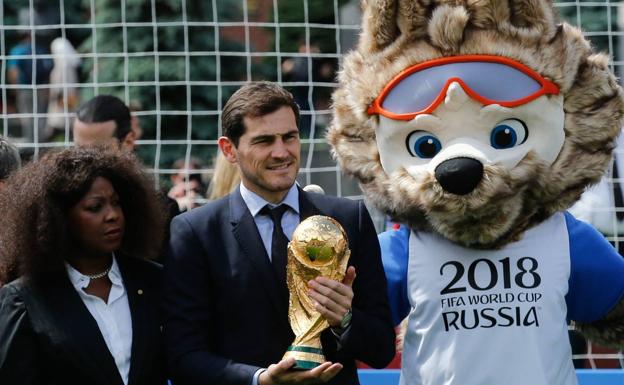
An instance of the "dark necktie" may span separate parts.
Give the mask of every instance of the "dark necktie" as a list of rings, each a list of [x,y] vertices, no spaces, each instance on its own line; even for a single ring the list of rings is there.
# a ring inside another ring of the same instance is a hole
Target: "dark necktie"
[[[270,216],[273,222],[273,228],[271,248],[271,257],[273,268],[281,288],[287,292],[286,275],[287,249],[288,239],[284,233],[282,227],[281,222],[283,215],[288,209],[288,205],[281,205],[272,209],[266,204],[259,213]]]
[[[619,221],[624,221],[624,211],[617,211],[624,209],[624,198],[622,192],[621,184],[619,180],[619,171],[617,165],[617,160],[614,159],[612,175],[613,183],[614,201],[616,212],[616,216]]]

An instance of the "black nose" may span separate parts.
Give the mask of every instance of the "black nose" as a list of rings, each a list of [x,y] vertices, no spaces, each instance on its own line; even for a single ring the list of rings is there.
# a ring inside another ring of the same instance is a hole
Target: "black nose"
[[[482,179],[483,173],[483,164],[476,159],[465,157],[461,157],[447,160],[439,164],[435,170],[435,177],[446,192],[458,195],[465,195],[473,191]]]

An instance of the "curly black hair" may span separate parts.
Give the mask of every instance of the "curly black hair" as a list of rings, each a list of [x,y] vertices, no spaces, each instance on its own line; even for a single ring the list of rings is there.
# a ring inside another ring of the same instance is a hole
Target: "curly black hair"
[[[69,233],[68,218],[69,210],[87,193],[96,177],[103,177],[109,180],[119,196],[126,223],[126,228],[120,251],[137,258],[153,258],[161,251],[166,218],[162,200],[158,196],[150,177],[143,172],[140,163],[133,154],[105,147],[74,147],[60,151],[47,153],[38,161],[30,163],[9,178],[5,187],[0,193],[0,270],[0,282],[8,282],[21,276],[27,279],[45,279],[65,274],[63,260],[72,250],[72,239]]]

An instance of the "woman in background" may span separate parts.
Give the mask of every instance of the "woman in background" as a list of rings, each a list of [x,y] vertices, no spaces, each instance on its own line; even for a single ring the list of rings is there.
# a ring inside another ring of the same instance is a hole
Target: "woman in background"
[[[165,384],[163,351],[161,347],[161,322],[159,308],[161,288],[161,270],[159,266],[144,259],[158,254],[163,232],[163,210],[151,184],[133,155],[102,148],[72,148],[59,152],[46,154],[41,160],[29,164],[10,178],[0,197],[0,281],[9,282],[0,291],[0,385],[56,384],[147,385]]]
[[[216,158],[215,156],[214,165],[214,170],[208,192],[208,199],[213,200],[218,199],[229,194],[237,187],[240,182],[240,177],[238,167],[234,164],[228,161],[219,149]]]

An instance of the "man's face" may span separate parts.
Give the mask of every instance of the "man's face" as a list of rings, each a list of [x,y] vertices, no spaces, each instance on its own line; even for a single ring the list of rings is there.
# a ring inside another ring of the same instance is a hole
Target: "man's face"
[[[143,130],[141,124],[140,119],[135,115],[133,115],[131,119],[131,129],[134,133],[135,139],[138,140],[142,137]]]
[[[300,144],[299,133],[294,113],[290,107],[285,106],[275,111],[257,118],[244,118],[245,131],[236,147],[225,137],[220,140],[220,145],[227,159],[238,164],[240,170],[242,183],[249,189],[270,202],[277,203],[283,199],[295,181],[299,169],[300,155]]]
[[[121,143],[115,135],[116,125],[114,120],[96,123],[85,123],[76,118],[73,124],[73,134],[75,146],[87,146],[104,144],[130,151],[134,150],[134,134],[131,130]]]

